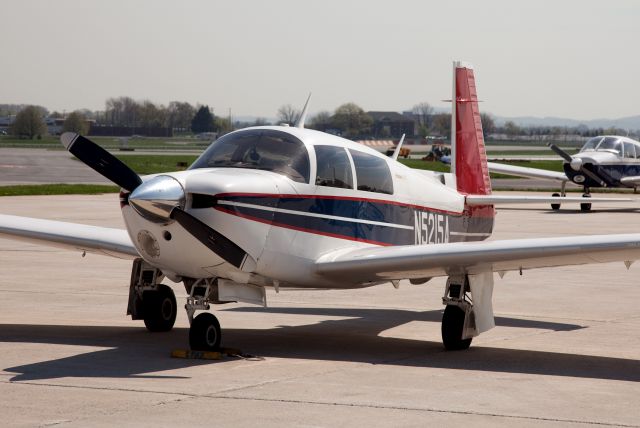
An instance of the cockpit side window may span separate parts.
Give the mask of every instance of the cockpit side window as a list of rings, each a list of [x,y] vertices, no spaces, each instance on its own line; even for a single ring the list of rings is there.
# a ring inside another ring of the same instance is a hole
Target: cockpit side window
[[[343,188],[353,188],[353,180],[350,160],[344,148],[335,146],[323,145],[316,145],[314,148],[316,153],[317,165],[316,185]]]
[[[636,148],[634,144],[629,142],[624,142],[624,157],[626,158],[630,158],[635,159],[636,157],[636,152],[635,150]]]
[[[393,183],[388,164],[384,159],[356,150],[348,149],[353,159],[356,172],[358,190],[389,194],[393,194]]]
[[[248,130],[228,134],[215,141],[194,163],[189,169],[219,167],[257,169],[271,171],[284,175],[297,182],[309,183],[310,165],[307,149],[302,142],[290,134],[274,130]]]

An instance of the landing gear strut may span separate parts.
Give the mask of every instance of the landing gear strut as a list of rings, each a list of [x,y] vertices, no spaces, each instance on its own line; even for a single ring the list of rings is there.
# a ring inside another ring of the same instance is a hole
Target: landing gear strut
[[[222,336],[221,329],[218,319],[211,313],[202,313],[194,318],[194,314],[196,310],[210,310],[210,302],[216,301],[217,289],[215,279],[200,279],[187,286],[189,293],[185,307],[190,324],[189,337],[189,342],[191,350],[204,351],[214,351],[220,348],[221,340]]]
[[[177,311],[177,307],[175,295],[171,288],[161,283],[164,277],[161,271],[145,262],[141,259],[136,259],[133,263],[129,292],[127,315],[131,315],[133,320],[143,319],[148,330],[152,332],[163,332],[170,331],[173,327],[175,322]]]

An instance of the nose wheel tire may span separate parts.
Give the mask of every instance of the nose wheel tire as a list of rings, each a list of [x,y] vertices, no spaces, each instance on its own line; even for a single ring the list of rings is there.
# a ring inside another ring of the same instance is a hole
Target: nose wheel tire
[[[469,348],[472,338],[462,339],[462,337],[464,326],[465,312],[460,307],[453,305],[447,305],[442,318],[441,331],[443,344],[446,350],[450,351],[457,350],[464,350]]]
[[[170,331],[173,327],[175,322],[177,311],[177,305],[175,295],[172,289],[164,284],[159,284],[156,290],[150,290],[144,291],[142,301],[145,327],[152,332],[163,332]]]
[[[191,350],[202,351],[215,351],[220,348],[221,338],[221,328],[218,320],[213,314],[204,312],[194,318],[189,331],[189,342]]]
[[[560,203],[552,203],[551,205],[551,209],[555,211],[558,211],[560,208]],[[560,194],[558,193],[554,193],[553,192],[552,197],[560,197]]]

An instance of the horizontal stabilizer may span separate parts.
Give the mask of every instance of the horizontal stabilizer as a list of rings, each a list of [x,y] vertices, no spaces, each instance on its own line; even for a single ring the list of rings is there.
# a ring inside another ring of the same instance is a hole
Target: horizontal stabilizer
[[[552,204],[577,203],[602,203],[606,202],[613,203],[628,203],[636,201],[630,198],[595,198],[573,197],[558,197],[536,196],[530,196],[516,195],[512,196],[504,195],[466,195],[466,201],[467,205],[472,206],[489,205],[512,204],[518,203],[519,204],[548,203]]]

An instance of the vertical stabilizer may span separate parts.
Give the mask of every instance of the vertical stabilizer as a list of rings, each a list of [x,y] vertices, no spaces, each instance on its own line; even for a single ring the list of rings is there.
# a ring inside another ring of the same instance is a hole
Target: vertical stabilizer
[[[458,191],[465,194],[486,195],[491,194],[491,186],[485,149],[474,74],[472,65],[454,61],[453,75],[452,127],[451,125],[452,145],[451,172],[456,177],[456,186]]]

